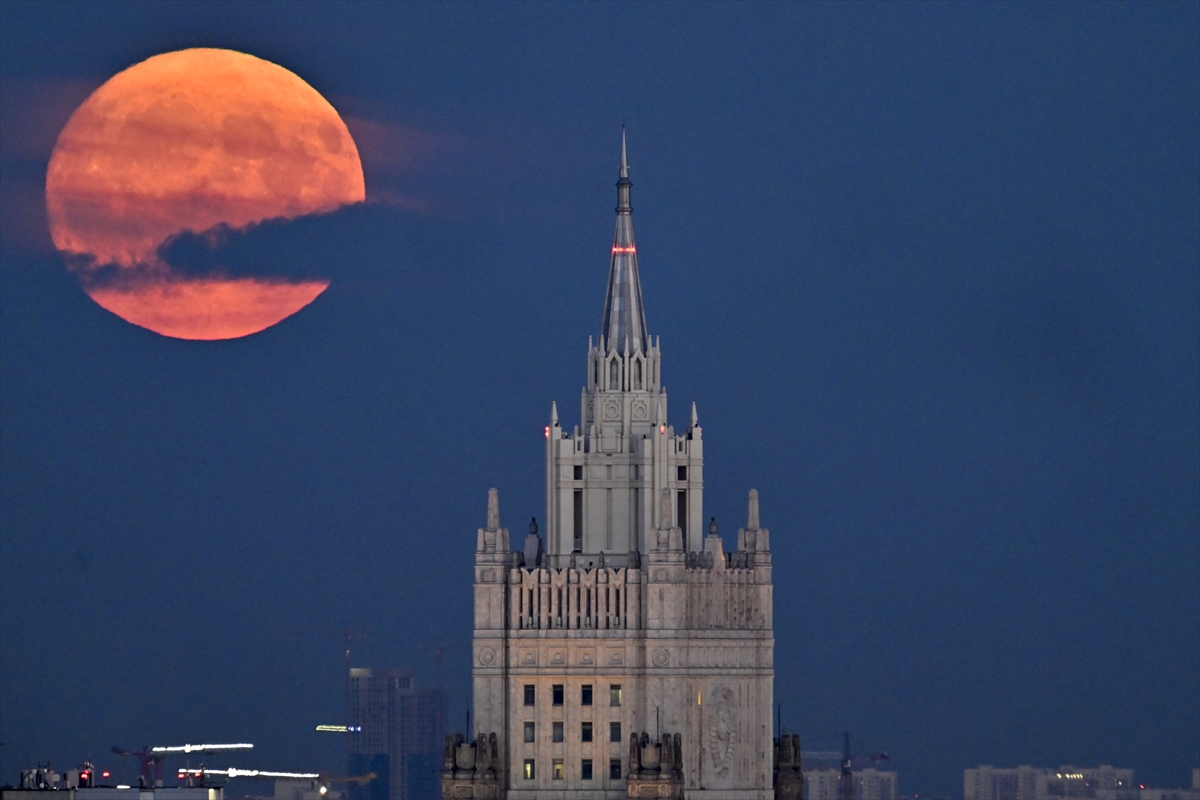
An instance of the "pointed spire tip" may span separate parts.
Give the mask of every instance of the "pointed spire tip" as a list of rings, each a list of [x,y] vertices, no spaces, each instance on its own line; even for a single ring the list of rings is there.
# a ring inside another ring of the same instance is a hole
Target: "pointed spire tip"
[[[623,123],[621,129],[622,136],[621,159],[619,177],[623,179],[628,177],[627,153],[626,148],[626,139],[625,126]]]

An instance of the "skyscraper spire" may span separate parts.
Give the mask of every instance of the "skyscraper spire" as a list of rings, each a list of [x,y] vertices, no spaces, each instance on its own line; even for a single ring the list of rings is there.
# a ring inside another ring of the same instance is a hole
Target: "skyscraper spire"
[[[632,224],[630,191],[632,185],[629,179],[624,126],[622,126],[622,145],[619,171],[617,216],[601,335],[601,346],[605,352],[623,351],[627,340],[631,350],[646,353],[649,349]]]

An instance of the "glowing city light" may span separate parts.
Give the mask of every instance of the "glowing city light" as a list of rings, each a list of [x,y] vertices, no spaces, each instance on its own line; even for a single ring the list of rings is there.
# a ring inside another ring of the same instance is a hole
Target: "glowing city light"
[[[284,778],[315,779],[320,777],[318,773],[302,773],[249,770],[233,768],[224,770],[202,769],[204,776],[213,775],[220,775],[228,778],[243,777],[266,778]]]
[[[151,751],[157,753],[172,753],[179,752],[186,753],[241,749],[252,749],[255,745],[248,743],[237,743],[235,744],[205,744],[197,745],[187,744],[180,746],[152,747]]]

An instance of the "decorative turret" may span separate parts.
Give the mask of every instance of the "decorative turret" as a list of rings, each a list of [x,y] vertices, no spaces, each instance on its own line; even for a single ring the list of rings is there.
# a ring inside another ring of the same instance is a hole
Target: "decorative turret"
[[[749,492],[748,504],[747,527],[738,531],[738,550],[764,554],[769,552],[769,530],[760,527],[758,491],[752,488]]]

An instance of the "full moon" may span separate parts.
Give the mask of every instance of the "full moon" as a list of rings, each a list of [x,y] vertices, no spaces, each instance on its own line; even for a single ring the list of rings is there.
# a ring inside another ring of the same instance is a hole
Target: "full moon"
[[[314,89],[289,70],[250,55],[222,49],[191,49],[154,56],[117,74],[95,91],[73,114],[57,139],[47,170],[46,199],[50,232],[55,246],[70,259],[85,291],[101,306],[128,321],[169,337],[206,340],[235,338],[261,331],[310,304],[330,282],[270,277],[270,265],[263,265],[262,277],[198,276],[177,274],[158,257],[158,249],[170,236],[187,231],[201,233],[221,224],[238,229],[271,218],[291,218],[330,211],[365,199],[364,175],[356,145],[337,111]]]

